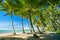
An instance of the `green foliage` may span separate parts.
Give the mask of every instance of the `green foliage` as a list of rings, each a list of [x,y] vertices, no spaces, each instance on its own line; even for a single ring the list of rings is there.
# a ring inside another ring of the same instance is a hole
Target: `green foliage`
[[[59,34],[60,34],[60,30],[57,30],[56,33]]]
[[[46,31],[54,31],[54,30],[51,26],[47,26],[49,27],[46,27]]]
[[[40,0],[36,1],[38,0],[23,0],[25,3],[27,7],[33,7],[37,5],[37,2],[38,4]]]
[[[12,11],[12,13],[14,13],[16,16],[20,16],[24,18],[29,19],[29,13],[31,15],[31,18],[33,22],[33,25],[36,25],[37,24],[40,27],[41,25],[45,27],[47,27],[47,30],[50,30],[51,27],[51,31],[53,29],[53,27],[56,27],[56,28],[60,26],[56,26],[60,24],[58,22],[56,22],[57,20],[59,21],[58,18],[60,17],[58,15],[60,15],[60,10],[57,9],[57,7],[59,5],[60,2],[60,0],[39,0],[37,1],[37,0],[6,0],[4,1],[4,4],[1,5],[3,7],[0,10],[3,10],[3,11],[8,12],[9,15],[11,15],[11,11]],[[48,8],[46,8],[46,4],[48,6]],[[49,27],[49,26],[51,26]],[[47,4],[48,4],[48,5]],[[30,12],[30,13],[29,12]]]

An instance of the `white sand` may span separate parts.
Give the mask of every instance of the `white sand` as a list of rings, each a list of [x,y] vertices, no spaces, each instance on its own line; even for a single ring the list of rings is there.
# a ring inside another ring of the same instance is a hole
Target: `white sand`
[[[12,33],[7,33],[3,34],[0,34],[0,37],[11,37],[22,38],[27,38],[29,36],[34,36],[31,34],[29,34],[17,33],[17,35],[13,35]]]
[[[0,37],[4,37],[5,36],[13,34],[11,33],[2,33],[1,35],[0,33]]]

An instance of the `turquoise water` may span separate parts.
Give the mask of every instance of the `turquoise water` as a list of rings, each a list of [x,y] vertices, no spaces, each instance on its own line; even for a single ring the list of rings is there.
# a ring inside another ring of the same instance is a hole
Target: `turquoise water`
[[[14,31],[10,30],[0,30],[0,33],[12,33]],[[16,33],[20,32],[18,33],[20,33],[24,32],[21,30],[15,30]],[[29,30],[25,30],[25,32],[31,32]]]

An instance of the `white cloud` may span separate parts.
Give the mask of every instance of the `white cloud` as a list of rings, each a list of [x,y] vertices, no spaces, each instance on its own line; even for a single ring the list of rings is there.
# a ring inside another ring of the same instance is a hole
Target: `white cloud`
[[[0,30],[12,30],[11,22],[0,22]],[[22,24],[19,22],[14,22],[14,26],[15,30],[22,30]],[[24,29],[26,30],[30,30],[30,27],[29,26],[24,24]],[[37,29],[34,25],[34,29],[37,30]]]
[[[11,30],[12,29],[11,22],[0,22],[0,30]],[[14,22],[14,27],[16,28],[20,27],[19,22]]]

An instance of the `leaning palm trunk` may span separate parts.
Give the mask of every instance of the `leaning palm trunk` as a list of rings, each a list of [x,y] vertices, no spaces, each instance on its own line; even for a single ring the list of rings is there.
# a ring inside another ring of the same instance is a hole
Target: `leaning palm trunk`
[[[30,10],[31,12],[30,8],[28,11],[30,23],[32,31],[32,33],[35,38],[39,38],[36,34],[33,26],[31,17]]]
[[[30,22],[29,20],[28,24],[30,29],[31,34],[32,32],[31,27],[29,22]]]
[[[23,23],[23,17],[22,19],[22,29],[23,33],[25,33]]]
[[[12,17],[12,12],[11,15],[11,20],[12,24],[13,34],[15,35],[16,34],[14,28]]]
[[[40,17],[42,24],[44,33],[45,31],[45,29],[44,29],[46,25],[44,22],[45,19],[44,18],[42,14],[42,13],[41,11]]]
[[[50,20],[52,21],[52,26],[54,29],[54,31],[57,31],[57,28],[54,22],[55,21]]]
[[[35,32],[32,22],[31,15],[29,11],[29,16],[31,28],[33,33],[35,33]]]
[[[41,32],[38,26],[36,26],[40,34],[43,34],[43,32]]]
[[[36,27],[39,33],[42,34],[44,33],[40,31],[37,20],[36,21]]]
[[[55,20],[53,20],[50,18],[49,18],[51,22],[52,26],[52,29],[53,27],[54,31],[57,31],[56,23],[53,21]]]

